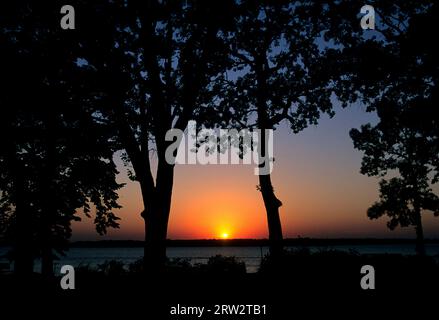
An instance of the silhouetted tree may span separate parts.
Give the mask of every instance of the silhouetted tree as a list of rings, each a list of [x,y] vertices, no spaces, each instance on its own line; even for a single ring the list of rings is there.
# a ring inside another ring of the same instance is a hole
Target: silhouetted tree
[[[362,126],[360,130],[352,129],[351,134],[355,147],[364,152],[361,172],[370,176],[384,176],[395,172],[399,175],[389,180],[383,179],[380,183],[380,201],[374,204],[368,211],[368,215],[372,220],[387,214],[390,218],[388,228],[415,226],[417,242],[416,250],[418,254],[424,254],[423,233],[421,214],[424,210],[430,210],[437,216],[439,212],[439,199],[433,192],[430,185],[437,182],[437,172],[432,164],[438,159],[437,146],[437,137],[432,137],[424,131],[424,127],[420,126],[418,121],[437,121],[430,112],[423,113],[423,106],[419,105],[418,101],[414,102],[413,108],[408,107],[412,103],[405,101],[395,105],[392,101],[386,101],[378,111],[380,118],[379,124],[373,126],[369,124]],[[421,119],[429,114],[434,118]]]
[[[352,73],[351,62],[345,66],[344,51],[349,50],[360,41],[362,32],[357,16],[360,6],[354,10],[342,2],[332,4],[310,1],[239,1],[239,10],[235,18],[233,34],[224,37],[229,45],[229,53],[234,62],[233,66],[222,80],[222,87],[214,104],[222,114],[228,115],[233,120],[225,125],[252,127],[260,129],[274,129],[283,121],[288,122],[293,132],[298,133],[308,126],[317,124],[322,113],[333,116],[333,102],[339,100],[346,106],[348,102],[355,101],[358,96],[355,92],[349,92],[350,84],[348,76]],[[282,230],[279,212],[279,208],[282,204],[275,194],[270,174],[260,174],[258,189],[262,195],[267,215],[270,245],[270,252],[274,257],[282,252]],[[264,156],[266,147],[265,143],[257,150]],[[265,137],[263,132],[261,137],[263,142]]]
[[[172,141],[166,141],[165,136],[168,130],[174,128],[184,130],[191,119],[203,121],[200,110],[204,105],[211,80],[223,71],[227,59],[220,34],[227,26],[229,10],[234,7],[230,1],[188,2],[150,1],[127,1],[123,3],[113,3],[107,2],[89,15],[84,15],[78,24],[84,27],[81,56],[86,61],[84,66],[88,71],[88,78],[93,80],[91,86],[96,93],[96,102],[102,105],[102,111],[98,116],[100,121],[115,129],[124,152],[123,159],[131,167],[129,173],[132,179],[139,182],[144,208],[141,214],[145,222],[145,247],[144,258],[147,269],[160,267],[166,260],[166,241],[173,186],[174,166],[166,161],[165,152]],[[155,155],[156,165],[151,164]]]
[[[421,216],[422,212],[430,209],[435,215],[439,215],[439,198],[432,192],[431,185],[438,182],[439,174],[439,121],[437,109],[438,97],[438,49],[430,38],[430,33],[438,18],[438,5],[430,1],[404,1],[385,5],[377,11],[383,23],[378,28],[380,36],[366,44],[358,56],[361,65],[358,78],[369,91],[364,90],[366,98],[371,98],[368,111],[376,111],[380,121],[375,125],[363,125],[360,130],[352,129],[351,134],[355,147],[364,152],[361,173],[371,176],[397,175],[389,180],[383,179],[380,183],[380,201],[374,204],[368,211],[368,215],[371,219],[386,215],[390,217],[388,227],[392,229],[398,226],[415,226],[417,242],[416,250],[418,254],[425,254]]]
[[[0,39],[2,49],[1,74],[3,84],[0,99],[1,110],[0,131],[0,210],[2,229],[12,240],[15,272],[25,274],[32,272],[34,256],[42,256],[42,272],[47,275],[53,274],[54,250],[62,254],[71,235],[71,222],[81,218],[75,214],[81,207],[86,216],[90,216],[92,204],[96,210],[95,222],[98,233],[105,233],[107,227],[118,227],[117,218],[111,210],[118,208],[116,191],[122,186],[115,181],[117,171],[112,158],[116,146],[110,130],[94,120],[95,111],[84,96],[78,94],[83,90],[79,84],[81,76],[71,49],[75,34],[64,33],[59,26],[59,7],[52,3],[38,4],[28,1],[6,4],[2,9]]]

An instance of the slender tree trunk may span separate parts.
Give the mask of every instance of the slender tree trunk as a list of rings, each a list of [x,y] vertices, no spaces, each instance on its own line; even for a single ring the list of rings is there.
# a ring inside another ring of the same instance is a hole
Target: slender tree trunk
[[[29,219],[31,219],[29,216],[30,211],[28,211],[22,207],[17,203],[16,210],[16,216],[17,222],[16,227],[14,253],[15,251],[14,268],[14,273],[21,276],[27,276],[33,274],[33,265],[34,261],[33,254],[33,245],[32,232]]]
[[[281,223],[279,213],[279,208],[281,205],[281,201],[275,196],[271,182],[271,175],[259,175],[260,190],[261,192],[266,210],[268,226],[269,233],[269,237],[270,253],[273,257],[277,257],[282,254],[283,246],[283,239]]]
[[[43,228],[42,234],[41,263],[41,272],[43,276],[48,277],[52,277],[54,274],[53,265],[54,261],[53,260],[52,243],[51,239],[52,237],[50,225],[44,225]]]
[[[17,198],[16,201],[15,213],[16,217],[14,249],[14,273],[21,276],[27,276],[33,274],[33,265],[34,261],[33,254],[32,220],[32,214],[29,207],[26,204],[26,200],[24,188],[24,180],[20,173],[16,171],[15,185]]]
[[[275,195],[271,180],[271,174],[266,172],[260,172],[259,177],[259,184],[266,211],[269,234],[269,239],[270,253],[272,257],[278,257],[282,254],[283,248],[283,237],[280,217],[279,212],[279,207],[283,204]],[[265,130],[261,130],[260,142],[261,146],[259,150],[259,157],[265,159],[265,161],[269,161],[268,148],[268,139]],[[259,166],[268,168],[269,164],[264,163]]]
[[[42,186],[41,195],[43,202],[43,210],[40,217],[40,224],[38,232],[38,236],[41,243],[41,272],[44,277],[52,277],[54,274],[54,260],[53,251],[54,243],[52,227],[56,222],[56,209],[53,204],[54,199],[53,198],[54,194],[52,185],[53,181],[52,169],[48,167],[46,175],[43,179],[45,180]],[[47,166],[54,165],[48,158]]]
[[[56,223],[57,218],[57,213],[56,208],[53,203],[55,201],[54,196],[56,196],[56,187],[55,182],[57,163],[56,159],[57,155],[55,141],[57,136],[55,128],[56,119],[52,113],[48,113],[46,121],[47,130],[46,145],[46,157],[44,173],[42,180],[41,196],[43,204],[43,210],[42,215],[40,218],[41,225],[40,226],[39,235],[41,238],[41,273],[46,277],[52,277],[54,274],[54,265],[53,252],[54,242],[52,228]]]
[[[283,239],[281,223],[279,213],[279,207],[283,204],[275,195],[271,180],[271,174],[259,174],[259,184],[266,211],[267,217],[269,236],[270,255],[275,258],[279,257],[282,253],[283,249]],[[258,148],[259,158],[263,158],[267,161],[269,161],[268,150],[268,138],[265,131],[267,129],[272,129],[267,110],[266,83],[266,74],[265,69],[267,68],[266,61],[261,55],[255,59],[256,65],[257,85],[258,89],[257,98],[257,103],[258,127],[261,131],[260,140],[260,148]],[[259,165],[262,166],[268,166],[268,163]]]
[[[53,256],[52,249],[49,247],[44,247],[42,250],[42,267],[41,271],[43,276],[47,277],[51,277],[54,275],[53,264]]]
[[[415,211],[415,216],[416,222],[415,226],[416,234],[416,254],[420,256],[424,256],[426,254],[425,247],[424,238],[424,234],[422,222],[421,211],[419,207],[420,206],[416,206]]]

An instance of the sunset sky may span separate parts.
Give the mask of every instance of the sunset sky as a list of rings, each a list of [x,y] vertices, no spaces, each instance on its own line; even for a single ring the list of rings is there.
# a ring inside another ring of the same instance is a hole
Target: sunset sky
[[[375,120],[374,114],[367,114],[363,106],[355,105],[347,109],[336,108],[337,114],[333,119],[323,116],[318,126],[309,127],[299,134],[293,134],[285,123],[274,133],[274,153],[275,159],[272,180],[277,196],[283,203],[280,212],[285,237],[310,237],[323,238],[346,237],[415,237],[413,228],[398,229],[391,232],[386,226],[386,218],[370,221],[366,215],[367,208],[378,199],[378,178],[364,176],[359,173],[362,154],[354,148],[348,133],[350,129]],[[168,239],[254,238],[267,238],[267,225],[265,211],[260,193],[256,188],[259,179],[253,173],[254,165],[176,165],[173,198],[170,219]],[[123,208],[117,211],[120,220],[120,229],[110,230],[106,236],[98,236],[90,219],[84,218],[82,222],[73,224],[73,240],[118,239],[144,239],[144,224],[140,216],[142,204],[139,188],[136,182],[128,181],[126,170],[118,159],[120,173],[118,181],[128,183],[120,192],[120,202]],[[426,237],[437,237],[439,233],[439,219],[428,213],[423,216]]]

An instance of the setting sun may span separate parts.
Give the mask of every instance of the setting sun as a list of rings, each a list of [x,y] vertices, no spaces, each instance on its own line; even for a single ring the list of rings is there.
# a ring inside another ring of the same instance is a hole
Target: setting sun
[[[229,238],[229,234],[227,233],[222,233],[221,236],[221,238],[225,239]]]

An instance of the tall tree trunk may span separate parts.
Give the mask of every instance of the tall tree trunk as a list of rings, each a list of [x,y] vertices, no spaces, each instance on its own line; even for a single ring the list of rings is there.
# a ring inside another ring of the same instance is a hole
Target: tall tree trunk
[[[44,246],[42,249],[42,267],[41,271],[43,276],[47,277],[51,277],[54,275],[53,264],[53,256],[52,249],[48,246]]]
[[[166,251],[160,243],[158,233],[159,223],[158,218],[160,215],[160,210],[158,205],[150,205],[148,210],[142,211],[142,217],[144,218],[145,226],[145,232],[144,255],[144,266],[146,272],[155,272],[161,270],[165,262],[166,258]]]
[[[57,213],[56,208],[53,203],[55,201],[54,196],[56,196],[56,188],[55,181],[57,166],[57,160],[56,142],[55,140],[57,136],[55,128],[56,119],[51,112],[46,117],[46,123],[47,135],[45,139],[46,147],[46,154],[44,174],[40,192],[43,205],[43,212],[41,213],[40,222],[41,223],[39,233],[41,244],[41,273],[46,277],[52,277],[54,274],[53,250],[54,244],[52,228],[57,222]]]
[[[158,141],[162,141],[156,136],[158,156],[158,165],[156,179],[155,183],[151,170],[147,141],[148,133],[146,130],[142,132],[144,136],[142,149],[140,149],[134,133],[126,119],[123,110],[117,109],[118,113],[118,117],[120,125],[120,135],[135,172],[137,181],[139,182],[144,206],[141,216],[144,220],[145,226],[144,259],[144,268],[146,272],[155,272],[162,269],[166,261],[166,243],[167,227],[171,202],[173,179],[173,166],[169,165],[165,162],[164,152]]]
[[[269,234],[269,241],[270,253],[272,257],[277,257],[281,255],[283,250],[283,239],[281,223],[279,213],[279,207],[283,204],[275,195],[271,180],[271,174],[266,172],[262,173],[260,171],[259,178],[259,184],[266,211]],[[259,152],[259,157],[265,159],[265,161],[269,161],[268,151],[268,139],[265,130],[261,130],[260,143],[262,148],[258,148]],[[269,163],[264,163],[259,166],[269,166]]]
[[[15,184],[16,194],[15,213],[16,217],[14,247],[14,273],[21,276],[31,275],[33,272],[33,265],[34,261],[33,252],[32,219],[32,213],[29,207],[26,203],[25,189],[24,184],[24,178],[19,170],[15,170]],[[16,169],[17,164],[12,164]]]
[[[54,274],[54,269],[53,271],[54,265],[52,247],[53,246],[52,241],[52,232],[50,226],[51,222],[44,218],[43,221],[44,225],[42,226],[41,237],[42,237],[41,242],[42,247],[41,248],[41,272],[43,276],[48,277],[52,277]]]
[[[275,258],[279,257],[282,253],[283,249],[283,239],[281,223],[279,213],[279,207],[283,204],[275,195],[271,180],[271,174],[261,174],[260,172],[259,177],[260,191],[262,195],[267,216],[269,236],[270,255]],[[267,90],[266,85],[266,68],[268,68],[266,60],[263,56],[258,56],[255,58],[256,66],[257,86],[258,90],[257,97],[257,113],[258,117],[257,122],[261,133],[260,138],[260,148],[258,148],[259,158],[263,158],[267,161],[269,161],[268,146],[268,138],[266,135],[266,129],[272,129],[268,113],[267,99],[266,94]],[[259,167],[267,166],[270,164],[264,163]]]
[[[259,175],[260,190],[262,195],[266,211],[268,224],[270,253],[272,257],[277,257],[282,254],[283,246],[283,239],[281,223],[279,213],[279,208],[282,204],[280,200],[275,196],[273,188],[271,182],[271,178],[270,174],[266,175]]]
[[[416,254],[420,256],[424,256],[426,253],[425,249],[424,236],[422,221],[420,206],[415,206],[415,219],[416,225],[415,223],[416,237]]]
[[[24,207],[17,203],[16,208],[16,225],[15,242],[14,251],[15,255],[14,264],[14,273],[21,276],[27,276],[33,274],[33,265],[34,261],[33,254],[33,241],[32,232],[30,224],[30,211],[26,210]]]
[[[156,184],[153,191],[153,194],[144,196],[145,209],[142,213],[145,223],[144,267],[148,271],[158,271],[162,270],[166,262],[166,246],[167,234],[170,211],[172,196],[174,166],[166,163],[164,158],[159,157],[159,161],[157,173]]]
[[[167,224],[164,223],[162,217],[170,212],[164,212],[163,207],[158,206],[154,210],[149,212],[145,220],[145,235],[144,258],[144,264],[147,271],[161,271],[166,263],[166,246]]]

